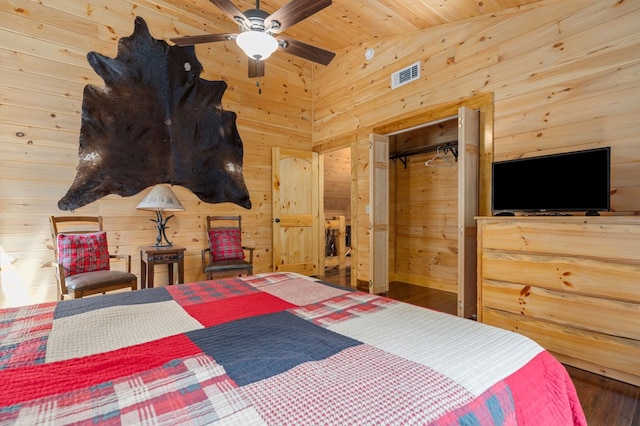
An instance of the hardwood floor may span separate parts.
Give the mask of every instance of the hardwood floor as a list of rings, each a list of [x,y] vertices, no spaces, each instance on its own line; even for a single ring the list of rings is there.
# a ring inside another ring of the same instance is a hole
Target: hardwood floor
[[[576,368],[564,365],[568,372],[575,386],[589,426],[640,426],[640,387],[635,386],[611,379]],[[392,282],[386,297],[452,314],[456,313],[456,298],[454,294],[409,284],[397,282]],[[324,280],[338,285],[349,286],[350,280],[349,271],[327,270]]]

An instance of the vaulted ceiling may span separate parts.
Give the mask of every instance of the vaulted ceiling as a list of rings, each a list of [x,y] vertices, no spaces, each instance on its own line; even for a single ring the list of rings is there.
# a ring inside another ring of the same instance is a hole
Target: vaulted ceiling
[[[287,29],[283,34],[312,45],[335,52],[350,46],[364,45],[383,39],[477,16],[534,3],[540,0],[343,0],[333,0],[332,5]],[[239,27],[221,11],[207,0],[164,0],[159,3],[186,13],[180,19],[188,16],[192,26],[203,30],[198,33],[188,32],[174,27],[175,36],[181,36],[214,33],[236,33]],[[260,9],[272,14],[290,0],[265,0],[259,2]],[[255,8],[256,4],[255,0],[230,0],[242,11]]]

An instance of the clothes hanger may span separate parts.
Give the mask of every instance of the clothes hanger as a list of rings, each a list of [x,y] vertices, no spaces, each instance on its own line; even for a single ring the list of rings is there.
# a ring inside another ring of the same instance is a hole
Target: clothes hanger
[[[436,155],[430,159],[425,162],[425,166],[430,167],[453,167],[453,163],[452,159],[448,156],[441,154],[439,145],[436,151]],[[445,152],[446,155],[446,149]]]

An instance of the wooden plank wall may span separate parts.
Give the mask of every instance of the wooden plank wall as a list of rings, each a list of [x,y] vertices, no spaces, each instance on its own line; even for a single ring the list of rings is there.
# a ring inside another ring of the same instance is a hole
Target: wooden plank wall
[[[369,167],[367,163],[368,135],[378,126],[419,115],[431,109],[491,92],[494,96],[493,144],[482,147],[480,177],[481,214],[487,215],[490,195],[490,161],[604,146],[612,146],[612,208],[619,214],[637,214],[640,209],[640,121],[636,118],[640,113],[640,40],[637,29],[640,18],[640,2],[609,0],[544,0],[539,2],[490,16],[483,16],[353,48],[341,53],[326,69],[319,70],[314,77],[314,150],[357,144],[357,189],[363,192],[368,186]],[[356,272],[358,279],[365,281],[369,279],[367,194],[359,192],[357,199],[358,238]],[[421,79],[392,90],[390,86],[390,74],[417,61],[421,62]],[[434,223],[439,221],[442,229],[446,226],[443,216],[436,209],[418,213]],[[375,56],[369,63],[363,58],[366,47],[375,48]]]
[[[0,235],[1,279],[0,306],[55,300],[53,254],[47,215],[67,213],[57,209],[57,202],[67,191],[75,176],[83,89],[86,84],[105,85],[86,61],[85,55],[92,50],[113,58],[117,52],[117,39],[132,34],[135,15],[144,18],[154,38],[165,39],[180,34],[196,34],[205,31],[202,17],[180,11],[169,1],[133,0],[46,0],[40,1],[15,0],[0,2],[0,169]],[[255,273],[272,270],[271,189],[271,147],[276,146],[311,151],[311,90],[312,72],[310,63],[300,60],[292,61],[290,55],[275,55],[269,60],[260,95],[253,79],[247,78],[246,57],[234,46],[207,44],[196,47],[197,56],[204,68],[202,79],[225,80],[229,86],[223,98],[223,108],[237,113],[238,128],[244,143],[244,176],[254,205],[250,211],[229,203],[205,204],[187,190],[178,186],[174,190],[187,211],[177,213],[168,225],[172,242],[186,247],[186,281],[201,279],[199,251],[205,247],[204,219],[207,214],[241,214],[243,218],[243,242],[256,248]],[[103,215],[112,252],[132,255],[133,272],[140,275],[139,246],[154,243],[155,232],[152,212],[137,211],[136,206],[148,190],[131,197],[108,196],[77,210],[76,214]],[[156,270],[160,284],[166,283],[166,266],[159,266]],[[215,9],[208,1],[200,7]]]
[[[351,158],[350,147],[324,154],[324,209],[325,219],[329,220],[335,217],[344,216],[348,224],[350,223],[351,189]]]
[[[356,277],[367,282],[370,266],[368,242],[368,137],[373,128],[464,99],[493,92],[495,100],[495,143],[482,151],[481,184],[482,206],[489,195],[487,158],[501,159],[610,145],[613,159],[612,206],[618,212],[634,214],[640,210],[640,148],[637,143],[640,125],[638,36],[640,2],[609,0],[545,0],[490,16],[480,17],[341,51],[327,69],[282,55],[270,58],[261,96],[252,80],[246,78],[246,60],[236,49],[202,44],[195,50],[205,69],[203,79],[224,79],[230,85],[223,99],[224,108],[238,113],[238,126],[245,145],[245,176],[254,206],[250,212],[230,204],[206,205],[182,187],[175,190],[188,211],[177,214],[170,224],[173,241],[187,247],[187,280],[200,278],[198,252],[204,245],[203,216],[213,213],[241,213],[245,219],[245,243],[257,246],[256,272],[271,270],[271,147],[299,148],[326,151],[352,146],[353,168],[357,170],[351,208],[355,213]],[[52,248],[46,216],[58,213],[57,204],[75,178],[82,88],[87,84],[104,85],[85,60],[86,52],[95,51],[114,57],[118,38],[132,34],[134,16],[143,16],[155,38],[206,31],[202,18],[176,9],[173,1],[131,0],[40,0],[0,0],[0,253],[1,304],[19,304],[53,299]],[[126,199],[111,195],[76,212],[103,215],[115,252],[133,255],[135,272],[139,274],[137,246],[153,240],[155,231],[147,213],[134,210],[145,192]],[[390,73],[421,60],[421,80],[391,91],[389,81]],[[363,57],[366,46],[377,50],[368,64]],[[8,303],[7,289],[14,295]]]
[[[406,170],[399,160],[392,168],[395,173],[395,185],[392,189],[391,205],[395,218],[391,231],[394,235],[394,248],[391,252],[395,260],[391,269],[391,279],[456,293],[458,256],[457,213],[458,168],[457,163],[448,168],[426,167],[424,163],[435,155],[431,153],[408,157]]]

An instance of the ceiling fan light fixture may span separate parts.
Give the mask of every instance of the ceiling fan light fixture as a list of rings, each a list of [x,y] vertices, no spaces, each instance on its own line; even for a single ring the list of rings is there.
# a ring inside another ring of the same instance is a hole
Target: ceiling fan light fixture
[[[245,31],[236,36],[236,43],[245,53],[248,57],[259,60],[266,60],[272,53],[276,51],[279,45],[277,40],[268,33],[259,31]]]

